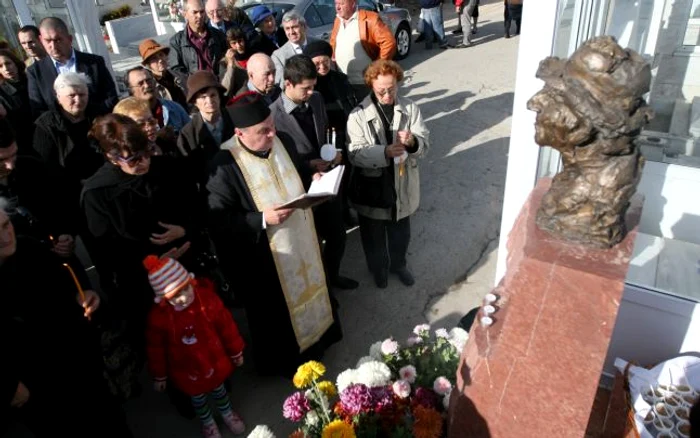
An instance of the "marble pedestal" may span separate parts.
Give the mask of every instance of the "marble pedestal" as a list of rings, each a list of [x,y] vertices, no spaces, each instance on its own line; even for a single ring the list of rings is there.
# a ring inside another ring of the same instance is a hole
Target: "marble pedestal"
[[[620,244],[609,250],[591,249],[558,241],[535,226],[535,216],[541,200],[552,182],[548,179],[540,181],[521,212],[509,237],[507,274],[493,292],[499,297],[493,325],[487,328],[480,326],[481,311],[475,322],[464,350],[450,407],[449,438],[514,437],[582,437],[585,433],[622,295],[641,210],[642,198],[636,195],[627,213],[628,235]]]

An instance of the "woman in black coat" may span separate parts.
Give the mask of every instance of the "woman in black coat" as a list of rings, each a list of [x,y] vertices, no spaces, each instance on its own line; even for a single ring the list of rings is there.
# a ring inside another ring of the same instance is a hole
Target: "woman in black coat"
[[[201,234],[196,212],[196,185],[176,159],[165,156],[152,156],[153,148],[142,128],[128,116],[109,114],[96,120],[90,134],[98,143],[107,161],[85,184],[81,200],[94,248],[91,253],[114,317],[125,320],[127,336],[137,353],[143,354],[145,324],[147,314],[153,302],[153,292],[149,284],[142,262],[147,255],[185,252],[180,261],[189,269],[193,268]]]
[[[9,50],[3,48],[0,52],[0,107],[0,118],[6,118],[16,133],[16,141],[21,155],[32,155],[32,139],[34,130],[32,114],[28,95],[27,78],[25,72],[25,65]]]
[[[0,388],[3,398],[0,414],[0,436],[4,425],[17,421],[26,424],[36,438],[53,437],[59,434],[79,438],[99,436],[118,438],[131,437],[122,409],[109,394],[102,372],[103,367],[99,339],[93,320],[100,317],[99,298],[90,288],[86,273],[75,259],[68,262],[70,269],[64,265],[65,259],[61,259],[46,246],[30,238],[16,237],[8,216],[0,204],[0,282],[3,294],[3,304],[0,308],[0,327],[7,336],[3,354],[3,369]]]

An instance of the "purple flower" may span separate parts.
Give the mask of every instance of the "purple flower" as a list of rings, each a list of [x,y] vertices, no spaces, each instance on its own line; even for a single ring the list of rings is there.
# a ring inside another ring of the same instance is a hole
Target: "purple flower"
[[[308,400],[303,392],[296,392],[286,399],[283,405],[283,416],[288,419],[295,422],[301,421],[310,409],[309,401]]]
[[[362,384],[354,384],[347,387],[340,395],[340,403],[344,411],[352,415],[358,415],[358,414],[369,410],[372,406],[372,394],[369,388]]]
[[[436,393],[432,390],[424,387],[420,387],[416,389],[416,390],[413,402],[428,408],[436,409],[438,405],[438,397]]]
[[[386,408],[392,405],[393,400],[392,391],[389,387],[376,387],[370,389],[371,394],[372,398],[372,406],[375,412],[381,412]]]

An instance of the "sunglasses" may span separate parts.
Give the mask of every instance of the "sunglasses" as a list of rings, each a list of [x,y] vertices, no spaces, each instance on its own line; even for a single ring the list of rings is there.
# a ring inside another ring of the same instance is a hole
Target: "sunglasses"
[[[149,148],[144,151],[140,151],[126,157],[115,154],[112,155],[113,158],[120,162],[131,166],[135,165],[139,163],[143,160],[150,157],[154,154],[156,150],[155,146],[151,145]]]
[[[374,90],[376,94],[380,96],[384,96],[388,94],[392,94],[398,89],[395,87],[391,87],[383,90]]]

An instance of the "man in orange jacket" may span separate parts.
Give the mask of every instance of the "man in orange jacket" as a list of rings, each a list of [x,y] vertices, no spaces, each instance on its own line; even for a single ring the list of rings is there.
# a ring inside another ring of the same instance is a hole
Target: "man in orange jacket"
[[[377,12],[357,9],[357,0],[335,0],[335,6],[337,15],[329,42],[333,48],[334,57],[339,70],[347,75],[350,83],[355,91],[356,96],[359,102],[370,93],[370,89],[364,83],[364,71],[371,62],[378,59],[391,60],[396,52],[396,41],[390,29],[381,19]]]

